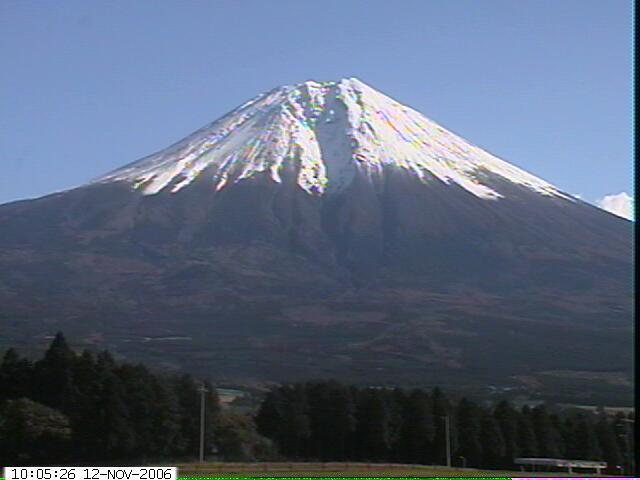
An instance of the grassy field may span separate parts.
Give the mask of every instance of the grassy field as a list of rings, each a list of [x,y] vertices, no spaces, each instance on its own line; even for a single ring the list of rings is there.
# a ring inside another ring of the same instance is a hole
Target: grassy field
[[[266,477],[288,477],[292,476],[307,477],[503,477],[546,477],[571,476],[582,477],[595,475],[582,473],[569,475],[565,472],[528,472],[514,471],[480,470],[468,468],[448,468],[444,466],[428,466],[389,464],[348,463],[293,463],[221,463],[189,464],[178,465],[180,477],[245,477],[249,476]]]

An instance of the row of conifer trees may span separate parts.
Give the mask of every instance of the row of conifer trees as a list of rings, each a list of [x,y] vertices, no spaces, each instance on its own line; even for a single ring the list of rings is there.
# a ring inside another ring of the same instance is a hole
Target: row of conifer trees
[[[77,462],[105,462],[126,459],[141,459],[174,458],[198,452],[200,400],[199,386],[191,376],[156,375],[143,366],[116,362],[110,353],[105,351],[96,355],[86,351],[78,355],[68,345],[63,335],[59,332],[42,358],[34,362],[19,356],[13,348],[6,351],[0,369],[0,463],[5,465]],[[218,409],[218,400],[214,389],[209,386],[208,410],[209,418],[214,418]]]
[[[556,412],[543,405],[516,409],[506,400],[494,406],[484,406],[464,398],[452,403],[439,388],[432,391],[349,387],[336,382],[318,382],[283,386],[271,391],[265,398],[256,417],[259,432],[274,441],[281,453],[288,458],[302,460],[383,462],[446,465],[446,427],[448,421],[452,464],[461,466],[511,469],[515,467],[513,460],[518,457],[536,457],[605,460],[610,466],[610,472],[619,472],[627,454],[633,450],[627,420],[622,413],[612,418],[603,412]]]
[[[446,424],[449,424],[451,460],[454,465],[489,468],[513,468],[514,457],[544,457],[605,460],[614,472],[633,448],[628,419],[621,414],[612,418],[602,411],[595,413],[558,412],[544,406],[516,409],[506,400],[494,406],[484,406],[464,398],[454,402],[438,389],[430,391],[347,386],[333,381],[301,383],[276,387],[266,394],[255,415],[221,411],[214,387],[206,384],[206,453],[210,454],[215,444],[222,460],[366,461],[442,465],[446,463]],[[0,365],[0,463],[5,465],[82,463],[99,464],[185,459],[194,458],[199,450],[200,385],[192,376],[157,373],[141,365],[118,362],[108,352],[75,354],[59,332],[41,359],[34,361],[21,357],[12,348],[6,351]]]

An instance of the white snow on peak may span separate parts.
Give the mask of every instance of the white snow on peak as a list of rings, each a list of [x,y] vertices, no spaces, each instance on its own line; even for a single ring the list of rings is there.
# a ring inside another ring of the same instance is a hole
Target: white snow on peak
[[[502,197],[501,193],[483,183],[484,174],[491,173],[540,193],[572,199],[552,185],[488,153],[443,128],[416,111],[399,103],[355,78],[346,78],[336,82],[307,81],[300,84],[280,87],[252,99],[221,118],[166,149],[100,177],[96,182],[126,181],[145,194],[155,194],[161,191],[177,192],[191,184],[200,176],[210,179],[215,189],[219,190],[260,173],[266,173],[276,182],[282,182],[285,175],[294,176],[299,186],[310,194],[321,194],[342,189],[347,186],[359,171],[370,176],[382,175],[386,168],[401,168],[414,174],[426,184],[438,180],[449,184],[454,183],[480,198],[493,199]]]

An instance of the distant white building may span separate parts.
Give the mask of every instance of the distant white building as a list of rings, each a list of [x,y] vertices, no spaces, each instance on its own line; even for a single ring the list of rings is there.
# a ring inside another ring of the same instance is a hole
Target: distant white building
[[[523,469],[527,466],[530,466],[534,472],[537,467],[567,468],[567,473],[573,473],[573,468],[586,469],[594,469],[598,475],[600,474],[602,469],[607,468],[607,463],[599,461],[565,459],[545,458],[530,457],[526,458],[516,458],[513,463],[520,465]]]

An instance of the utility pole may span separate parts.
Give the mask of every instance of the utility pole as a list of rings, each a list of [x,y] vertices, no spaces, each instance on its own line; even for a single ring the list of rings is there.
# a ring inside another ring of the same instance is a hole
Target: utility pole
[[[199,459],[200,463],[204,463],[204,449],[205,427],[205,393],[208,391],[203,383],[199,389],[201,396],[200,426],[200,440]]]
[[[445,418],[445,424],[446,446],[446,453],[447,467],[451,467],[451,449],[450,440],[451,442],[450,433],[450,419],[449,415],[447,415],[443,418]]]

